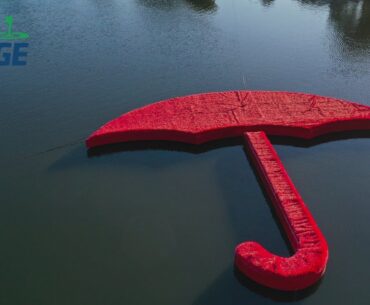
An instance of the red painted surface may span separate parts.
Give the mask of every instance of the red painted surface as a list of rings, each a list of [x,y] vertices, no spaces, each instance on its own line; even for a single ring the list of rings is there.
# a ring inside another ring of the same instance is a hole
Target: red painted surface
[[[295,188],[283,166],[276,152],[264,132],[246,132],[245,137],[254,164],[261,178],[274,207],[295,252],[292,257],[282,257],[274,255],[255,242],[245,242],[236,247],[235,263],[240,270],[258,283],[280,290],[297,290],[305,288],[315,283],[324,273],[328,257],[328,250],[327,243],[309,211]]]
[[[304,138],[312,138],[322,134],[337,131],[370,128],[370,108],[365,106],[336,99],[298,93],[234,91],[232,92],[211,93],[175,98],[153,104],[130,112],[104,125],[88,138],[87,143],[88,148],[96,146],[124,141],[147,140],[170,140],[198,144],[212,140],[242,135],[245,131],[263,131],[269,135],[294,136]]]
[[[235,91],[231,92],[209,93],[165,100],[130,112],[104,125],[90,136],[85,143],[90,148],[97,146],[127,141],[148,140],[170,140],[198,144],[217,139],[244,135],[254,163],[286,232],[295,252],[291,257],[280,257],[271,253],[255,242],[246,242],[239,245],[236,249],[235,263],[242,272],[255,281],[269,287],[282,290],[297,290],[305,288],[316,282],[324,273],[328,257],[328,250],[326,242],[316,223],[290,179],[266,135],[292,136],[309,139],[321,135],[334,132],[370,129],[370,107],[337,99],[299,93],[273,92]]]

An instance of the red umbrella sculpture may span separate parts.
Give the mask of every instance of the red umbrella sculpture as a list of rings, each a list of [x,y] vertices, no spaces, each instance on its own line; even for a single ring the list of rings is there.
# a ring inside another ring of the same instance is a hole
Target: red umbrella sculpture
[[[370,107],[342,100],[300,93],[274,92],[233,91],[231,92],[209,93],[171,99],[149,105],[125,114],[104,125],[90,136],[86,141],[87,147],[91,148],[102,145],[128,141],[157,140],[179,141],[194,144],[198,144],[222,138],[243,136],[254,163],[278,215],[295,253],[290,257],[281,257],[273,254],[255,242],[244,242],[236,247],[235,264],[246,276],[263,285],[280,290],[297,290],[306,288],[319,280],[325,271],[328,258],[328,247],[325,239],[319,228],[288,175],[267,136],[271,135],[295,137],[309,139],[322,135],[335,132],[370,129]]]

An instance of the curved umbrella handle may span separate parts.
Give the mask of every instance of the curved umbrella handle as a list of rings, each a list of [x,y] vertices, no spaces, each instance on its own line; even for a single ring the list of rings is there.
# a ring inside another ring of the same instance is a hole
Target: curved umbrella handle
[[[282,257],[272,254],[256,242],[244,242],[236,247],[235,263],[239,270],[256,282],[275,289],[292,291],[306,288],[319,280],[325,271],[328,258],[328,248],[325,239],[284,168],[275,150],[264,132],[246,132],[244,136],[253,161],[286,232],[295,252],[292,257]]]

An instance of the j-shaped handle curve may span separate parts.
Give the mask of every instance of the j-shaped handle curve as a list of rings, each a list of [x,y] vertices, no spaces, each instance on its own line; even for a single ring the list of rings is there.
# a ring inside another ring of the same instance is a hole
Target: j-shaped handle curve
[[[253,280],[263,285],[276,289],[290,291],[303,289],[310,286],[319,280],[325,271],[328,258],[328,247],[324,237],[288,175],[275,150],[264,132],[246,132],[244,136],[254,164],[258,172],[287,234],[295,253],[292,257],[283,257],[272,254],[256,242],[244,242],[236,247],[235,264],[240,271]]]

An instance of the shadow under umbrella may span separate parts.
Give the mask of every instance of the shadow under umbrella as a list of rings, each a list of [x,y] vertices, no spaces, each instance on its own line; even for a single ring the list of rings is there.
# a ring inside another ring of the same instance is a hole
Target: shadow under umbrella
[[[240,137],[235,137],[237,138],[232,138],[217,140],[197,145],[171,141],[141,141],[125,142],[100,146],[88,149],[87,154],[89,158],[100,156],[107,154],[112,154],[121,152],[134,151],[157,150],[183,152],[194,154],[199,154],[207,152],[213,150],[226,147],[230,147],[244,144],[243,143],[243,139]]]
[[[370,138],[370,130],[365,130],[363,131],[359,130],[357,131],[347,131],[335,133],[326,134],[312,139],[307,140],[299,139],[301,138],[285,137],[273,136],[269,137],[272,143],[278,145],[285,145],[289,146],[306,148],[315,146],[331,142],[346,140],[357,139],[366,139]]]

